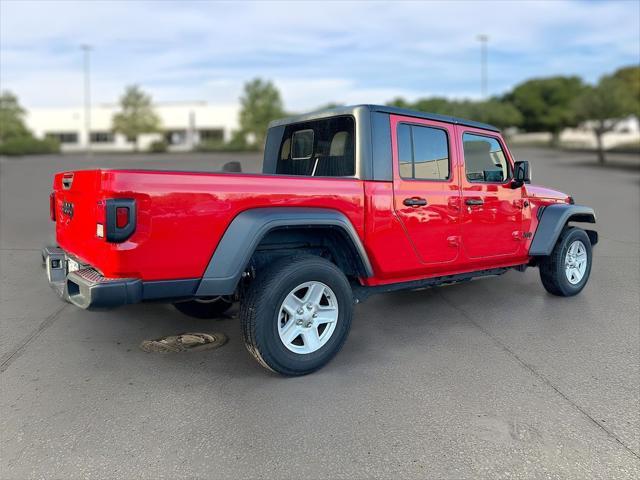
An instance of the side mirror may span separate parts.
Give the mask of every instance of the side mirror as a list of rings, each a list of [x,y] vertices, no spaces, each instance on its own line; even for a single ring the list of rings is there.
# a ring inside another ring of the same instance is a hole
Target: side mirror
[[[512,188],[518,188],[525,184],[530,183],[530,167],[528,161],[516,161],[514,165],[514,175],[512,183]]]

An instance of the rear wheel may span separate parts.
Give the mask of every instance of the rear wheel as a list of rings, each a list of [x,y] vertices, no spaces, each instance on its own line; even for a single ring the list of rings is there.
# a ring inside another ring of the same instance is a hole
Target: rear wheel
[[[176,309],[182,313],[195,318],[206,319],[215,318],[219,317],[227,311],[233,304],[233,296],[218,296],[216,297],[210,297],[200,298],[188,301],[181,302],[177,302],[173,304]]]
[[[587,282],[590,274],[592,262],[592,250],[589,238],[584,230],[574,227],[567,227],[562,232],[550,256],[542,258],[539,263],[540,275],[543,286],[549,293],[559,296],[572,296],[577,294],[583,289]]]
[[[336,355],[343,345],[350,329],[353,306],[353,299],[350,284],[340,269],[325,259],[314,256],[301,256],[290,259],[283,259],[258,273],[257,278],[251,282],[241,303],[240,316],[245,344],[250,353],[265,367],[280,374],[293,376],[310,373],[322,367]]]

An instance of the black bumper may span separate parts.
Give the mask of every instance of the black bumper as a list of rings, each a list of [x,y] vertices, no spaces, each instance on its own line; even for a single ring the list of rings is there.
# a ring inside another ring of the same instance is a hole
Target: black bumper
[[[143,285],[139,279],[106,279],[93,269],[88,268],[68,273],[66,281],[66,288],[69,301],[75,305],[84,309],[105,309],[128,304],[139,303],[143,297]]]
[[[124,305],[138,303],[142,301],[163,301],[168,302],[187,299],[195,297],[201,278],[189,279],[146,281],[134,278],[106,278],[91,266],[76,262],[64,251],[57,247],[48,247],[42,250],[42,257],[50,286],[56,291],[61,298],[83,309],[106,309]]]

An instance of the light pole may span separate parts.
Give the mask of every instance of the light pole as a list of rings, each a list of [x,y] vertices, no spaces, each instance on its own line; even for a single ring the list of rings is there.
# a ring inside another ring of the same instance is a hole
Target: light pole
[[[488,90],[488,82],[487,59],[487,44],[489,39],[488,35],[484,34],[477,35],[477,39],[480,43],[481,47],[481,94],[483,100],[487,98]]]
[[[84,44],[80,46],[84,53],[84,114],[86,137],[86,148],[87,154],[91,155],[91,109],[90,86],[90,52],[92,48],[89,44]]]

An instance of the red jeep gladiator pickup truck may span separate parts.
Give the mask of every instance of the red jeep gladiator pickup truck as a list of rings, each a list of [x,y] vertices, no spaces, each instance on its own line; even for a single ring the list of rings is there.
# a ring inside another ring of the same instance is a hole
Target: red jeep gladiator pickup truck
[[[49,208],[56,227],[57,246],[43,250],[49,280],[62,297],[81,308],[98,309],[146,301],[172,302],[182,313],[208,318],[222,313],[236,300],[240,302],[240,319],[246,347],[263,366],[285,375],[307,374],[323,366],[341,349],[350,329],[353,305],[373,293],[402,289],[418,289],[538,266],[544,288],[553,295],[570,296],[582,291],[589,277],[597,232],[573,226],[574,222],[596,223],[594,211],[562,193],[530,184],[528,161],[514,161],[499,131],[494,126],[456,118],[381,106],[363,105],[332,109],[272,122],[268,128],[262,175],[105,169],[57,173]]]

